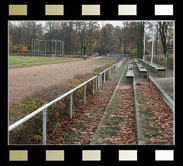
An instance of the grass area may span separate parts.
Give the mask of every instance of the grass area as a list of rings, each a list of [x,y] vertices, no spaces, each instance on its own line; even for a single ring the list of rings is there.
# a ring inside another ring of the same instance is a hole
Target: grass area
[[[9,56],[9,64],[12,65],[17,64],[28,63],[41,62],[56,61],[63,61],[66,59],[62,58],[60,58],[56,57],[58,58],[46,57],[40,57],[26,56],[28,57],[24,56]]]
[[[80,60],[66,60],[64,61],[50,61],[52,62],[48,61],[50,62],[45,62],[31,63],[20,64],[9,66],[9,69],[14,69],[28,67],[39,66],[44,65],[55,64],[62,63],[71,62],[82,61]]]
[[[60,57],[55,57],[54,59],[51,57],[38,57],[26,56],[28,57],[24,56],[9,56],[9,69],[14,69],[28,67],[38,66],[45,65],[54,64],[70,62],[83,61],[83,57],[82,59],[80,58],[71,59],[63,57],[62,58]],[[112,64],[118,62],[115,60],[110,60],[102,59],[97,60],[102,64]]]
[[[53,64],[62,63],[71,62],[80,61],[83,59],[68,59],[61,57],[63,58],[57,57],[54,58],[50,57],[40,57],[24,56],[9,56],[9,69],[13,69],[20,68],[36,66],[46,65]]]

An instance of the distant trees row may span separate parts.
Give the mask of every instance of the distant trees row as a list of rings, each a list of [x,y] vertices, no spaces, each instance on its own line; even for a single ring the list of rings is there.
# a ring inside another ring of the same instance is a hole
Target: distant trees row
[[[102,26],[100,21],[93,22],[85,21],[63,22],[59,21],[51,22],[28,22],[22,21],[20,22],[9,22],[9,46],[10,52],[31,52],[32,48],[32,39],[49,40],[55,39],[56,40],[63,40],[65,44],[65,53],[76,52],[81,52],[82,55],[86,53],[90,55],[94,52],[97,52],[101,54],[105,54],[110,52],[117,53],[124,53],[137,54],[140,58],[144,53],[144,32],[146,36],[146,54],[151,54],[152,22],[122,22],[122,24],[114,26],[111,22],[109,22]],[[168,48],[173,47],[173,22],[156,22],[155,43],[155,54],[167,54]],[[50,51],[52,46],[50,43],[49,47]]]

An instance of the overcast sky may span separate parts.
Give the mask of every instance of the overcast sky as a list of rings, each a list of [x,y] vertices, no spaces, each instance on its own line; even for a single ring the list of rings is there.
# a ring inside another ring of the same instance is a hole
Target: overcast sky
[[[86,20],[87,22],[91,21],[96,22],[98,22],[100,26],[101,27],[107,24],[112,24],[114,26],[123,26],[123,23],[126,22],[141,22],[137,20],[136,21],[134,20],[128,21],[130,20],[124,21],[121,20],[117,21],[119,20],[110,21],[106,20],[108,21],[104,20],[103,22],[103,20],[99,21],[95,20]],[[71,22],[71,21],[75,22],[82,21],[86,21],[84,20],[70,20],[72,21],[68,20],[64,21],[58,20],[54,20],[57,22]],[[43,25],[44,26],[46,22],[55,22],[53,21],[34,21],[38,24],[42,23]],[[18,24],[20,24],[18,23],[22,21],[11,21],[9,22],[14,22],[15,23],[16,22]],[[152,21],[147,21],[150,22],[154,22]],[[25,22],[24,20],[23,22]]]
[[[101,21],[93,20],[94,22],[98,22],[99,23],[101,27],[105,25],[105,24],[109,24],[108,23],[113,25],[114,26],[118,26],[116,25],[121,26],[122,26],[122,23],[126,21]],[[48,21],[39,21],[36,23],[42,23],[43,25]],[[71,22],[69,21],[64,21],[67,22]],[[78,20],[74,21],[74,22],[78,22],[76,21]],[[62,22],[61,20],[60,22]]]

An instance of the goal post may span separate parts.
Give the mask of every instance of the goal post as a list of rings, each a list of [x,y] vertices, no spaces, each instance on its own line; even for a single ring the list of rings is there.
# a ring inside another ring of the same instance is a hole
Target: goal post
[[[58,56],[57,55],[57,54],[63,56],[64,56],[65,52],[64,47],[65,49],[64,45],[64,41],[60,40],[56,40],[54,39],[50,40],[46,40],[32,39],[32,56],[36,56],[36,55],[40,56],[42,55],[46,56],[48,52],[50,53],[52,57]],[[51,48],[50,51],[47,51],[47,47],[49,46]]]

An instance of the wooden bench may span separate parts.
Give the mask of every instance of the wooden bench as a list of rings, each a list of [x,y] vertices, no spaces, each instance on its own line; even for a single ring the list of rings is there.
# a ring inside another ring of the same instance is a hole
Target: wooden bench
[[[161,67],[159,67],[154,64],[149,64],[151,67],[153,71],[157,73],[157,76],[160,76],[160,72],[162,77],[162,73],[164,77],[165,75],[165,73],[166,69]]]
[[[154,72],[158,75],[156,76],[160,76],[160,72],[162,77],[162,75],[165,76],[166,69],[162,67],[158,67],[157,65],[152,63],[152,65],[150,62],[144,61],[140,59],[139,58],[139,62],[143,63],[142,64],[153,72]]]
[[[131,63],[129,63],[128,66],[128,70],[134,69],[133,68],[133,67]]]
[[[140,67],[138,68],[143,68],[145,67],[140,64],[136,64]]]
[[[140,64],[138,63],[136,64],[138,69],[140,73],[140,77],[141,76],[147,77],[148,75],[147,70]]]
[[[128,64],[128,69],[126,75],[127,81],[131,81],[132,83],[134,76],[134,72],[133,71],[132,64]]]

